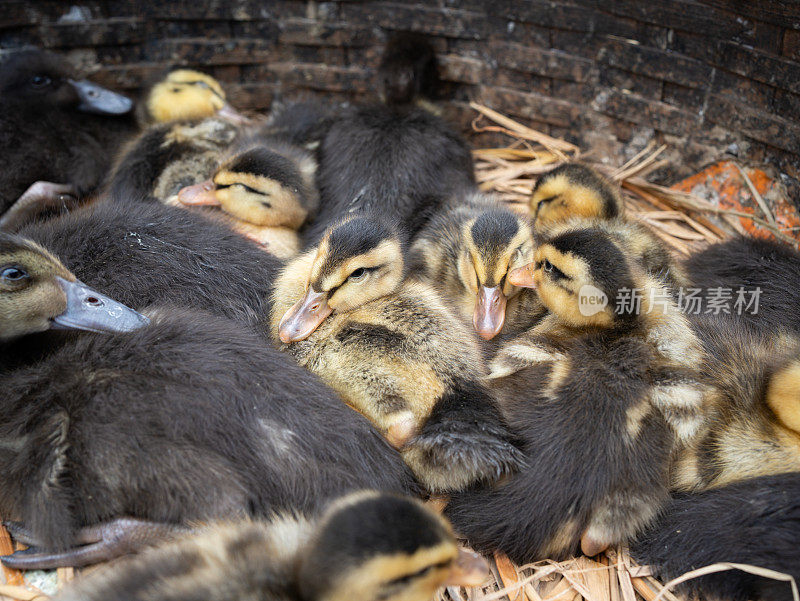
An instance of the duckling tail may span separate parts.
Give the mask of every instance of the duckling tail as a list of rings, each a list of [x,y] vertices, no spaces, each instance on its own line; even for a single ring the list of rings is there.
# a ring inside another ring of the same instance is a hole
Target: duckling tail
[[[800,554],[797,546],[800,539],[800,473],[785,473],[746,480],[722,487],[675,497],[660,520],[640,536],[632,546],[632,555],[642,563],[652,565],[661,579],[670,580],[695,569],[722,562],[755,566],[793,576],[796,583],[800,583]],[[758,599],[769,601],[787,601],[792,599],[792,589],[789,582],[771,579],[735,569],[694,578],[680,585],[687,596],[735,601]]]

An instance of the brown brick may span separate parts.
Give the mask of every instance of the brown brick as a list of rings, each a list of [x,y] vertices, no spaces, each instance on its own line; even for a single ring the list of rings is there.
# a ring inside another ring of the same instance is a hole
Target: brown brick
[[[510,42],[518,42],[530,46],[537,46],[548,48],[551,46],[551,29],[536,24],[518,21],[507,21],[502,29],[493,31],[489,38],[491,40]]]
[[[169,61],[177,64],[196,63],[211,65],[252,63],[269,61],[272,55],[272,48],[270,42],[254,39],[246,39],[212,40],[192,38],[164,40],[158,41],[152,55],[157,60]]]
[[[534,92],[546,95],[551,94],[553,80],[548,77],[544,77],[533,74],[501,67],[494,71],[493,76],[489,79],[484,80],[482,83],[491,82],[492,86],[507,87],[526,92]]]
[[[628,37],[636,37],[641,31],[640,26],[632,20],[610,15],[590,7],[581,6],[548,0],[500,0],[494,10],[503,17],[516,21],[531,23],[543,27],[579,32],[604,33]]]
[[[276,94],[276,85],[272,83],[257,82],[257,83],[225,83],[226,95],[231,104],[239,109],[246,110],[265,110],[270,107]]]
[[[702,109],[708,91],[704,89],[691,88],[674,84],[669,82],[665,82],[663,88],[662,97],[662,101],[685,110],[698,111]]]
[[[713,63],[717,52],[716,47],[716,42],[705,35],[695,34],[686,32],[674,31],[672,37],[669,49],[681,54],[709,63]]]
[[[800,121],[800,95],[794,94],[780,90],[776,90],[776,92],[772,107],[772,112],[783,118],[796,122]]]
[[[737,102],[743,101],[763,109],[767,109],[773,101],[775,89],[765,84],[718,69],[714,74],[711,92]]]
[[[278,39],[279,43],[299,45],[361,47],[382,42],[376,38],[375,32],[371,28],[350,26],[344,23],[337,23],[321,22],[309,19],[301,19],[292,18],[281,21],[281,29]]]
[[[613,89],[607,88],[601,90],[594,98],[592,106],[597,111],[625,121],[646,125],[663,132],[680,135],[685,135],[698,126],[699,122],[699,115],[693,112],[685,111],[665,103],[651,100],[635,94]]]
[[[478,59],[449,54],[438,57],[439,63],[439,74],[441,78],[446,81],[459,82],[475,84],[481,83],[487,80],[491,70],[486,62]]]
[[[553,48],[559,49],[575,55],[594,60],[599,52],[605,44],[606,40],[604,36],[599,36],[592,33],[588,33],[560,30],[552,30],[552,44]]]
[[[796,93],[800,92],[800,64],[790,60],[771,56],[767,54],[741,45],[728,42],[721,42],[718,48],[717,63],[727,69],[744,76]]]
[[[796,123],[783,118],[719,96],[713,96],[710,101],[706,113],[706,118],[710,121],[740,132],[749,137],[775,147],[795,153],[800,153],[800,126]]]
[[[187,1],[177,2],[153,2],[149,0],[138,0],[139,9],[147,16],[152,18],[169,19],[228,19],[244,21],[283,18],[291,16],[301,17],[306,14],[307,3],[298,1],[274,0],[267,2],[260,0],[212,0],[191,2]]]
[[[143,23],[140,19],[132,18],[116,18],[106,20],[75,23],[47,23],[39,26],[40,36],[47,48],[80,47],[119,44],[129,44],[143,41]]]
[[[578,83],[554,79],[552,82],[552,96],[560,99],[567,100],[579,104],[588,104],[594,96],[594,90],[597,82],[587,83]]]
[[[782,48],[782,54],[788,58],[794,60],[800,60],[800,30],[785,29],[784,34]]]
[[[600,86],[623,90],[655,100],[660,100],[662,95],[663,83],[661,80],[652,78],[612,67],[604,67],[599,70],[599,82]]]
[[[163,74],[165,70],[163,65],[159,63],[139,63],[135,64],[112,66],[104,66],[90,76],[91,80],[111,88],[122,89],[134,89],[143,87],[156,79]]]
[[[677,53],[644,46],[629,40],[609,39],[598,56],[598,60],[611,66],[688,87],[704,87],[708,85],[713,68],[705,63]]]
[[[704,3],[732,11],[751,18],[788,28],[800,29],[800,4],[792,0],[758,0],[758,2],[743,2],[739,0],[703,0]]]
[[[274,63],[269,65],[269,71],[274,74],[275,79],[289,88],[303,88],[322,91],[347,92],[353,91],[363,93],[369,91],[372,87],[373,76],[370,70],[354,67],[344,67],[315,64],[301,64],[293,63]]]
[[[575,103],[556,99],[546,95],[522,92],[505,88],[486,86],[479,86],[477,96],[480,102],[501,112],[563,127],[571,127],[575,125],[584,109]]]
[[[234,32],[231,21],[225,20],[204,19],[202,20],[181,21],[167,20],[152,20],[147,22],[151,29],[151,39],[174,38],[197,37],[205,37],[211,39],[238,37],[243,34]],[[248,26],[254,22],[247,22]]]
[[[450,37],[480,39],[485,38],[489,31],[486,13],[447,8],[433,7],[416,4],[411,6],[392,2],[365,2],[351,3],[342,4],[342,17],[344,21],[359,25],[377,25],[392,30],[414,31]]]
[[[499,65],[521,71],[533,73],[543,76],[578,82],[586,81],[593,69],[593,61],[559,50],[549,50],[533,47],[528,47],[515,43],[492,42],[489,47]]]

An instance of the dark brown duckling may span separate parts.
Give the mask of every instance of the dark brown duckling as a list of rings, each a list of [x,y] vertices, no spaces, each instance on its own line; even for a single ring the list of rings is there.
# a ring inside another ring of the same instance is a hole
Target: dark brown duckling
[[[297,516],[277,516],[269,522],[234,522],[217,524],[199,533],[141,555],[80,580],[58,597],[59,601],[113,599],[130,601],[157,598],[166,601],[190,598],[205,601],[264,599],[274,601],[340,601],[356,598],[362,601],[430,601],[441,586],[477,586],[489,576],[486,563],[474,554],[458,548],[451,530],[445,520],[418,502],[408,498],[374,492],[362,492],[345,497],[333,504],[321,518],[315,520]]]
[[[722,562],[763,568],[794,577],[795,582],[800,581],[800,555],[797,551],[797,543],[800,538],[800,473],[795,472],[749,479],[703,492],[677,495],[666,508],[661,518],[637,539],[631,549],[632,556],[642,564],[653,566],[655,575],[665,582],[696,569]],[[732,569],[691,579],[677,587],[677,592],[700,600],[745,601],[756,598],[766,601],[789,601],[794,598],[791,583]]]
[[[34,548],[3,559],[7,565],[22,569],[89,564],[128,552],[167,533],[181,530],[191,522],[294,510],[314,514],[333,497],[367,487],[396,492],[416,492],[417,486],[402,460],[365,419],[350,409],[326,386],[243,324],[201,312],[164,307],[146,310],[150,321],[125,334],[83,334],[68,338],[33,361],[3,369],[4,385],[0,392],[1,438],[0,465],[9,479],[0,494],[0,511],[4,517],[21,522],[10,526],[17,537]],[[16,290],[0,289],[0,302],[16,336],[41,330],[40,320],[30,319],[31,303]],[[42,320],[54,312],[46,302],[33,305]],[[61,288],[49,286],[46,292],[60,303]],[[34,263],[17,261],[21,268],[36,275]]]
[[[11,53],[0,65],[0,152],[6,161],[0,188],[0,214],[5,213],[32,184],[39,181],[70,186],[71,195],[81,199],[93,193],[102,183],[119,146],[138,130],[132,114],[133,102],[127,98],[86,80],[79,80],[72,68],[58,56],[37,49]]]

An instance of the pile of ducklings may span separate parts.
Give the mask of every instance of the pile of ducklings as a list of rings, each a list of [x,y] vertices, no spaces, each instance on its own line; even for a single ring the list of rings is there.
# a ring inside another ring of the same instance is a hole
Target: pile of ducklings
[[[797,250],[766,240],[735,239],[710,247],[680,264],[650,230],[626,214],[619,188],[586,164],[565,164],[539,178],[524,217],[476,186],[470,148],[425,99],[435,87],[435,54],[423,38],[399,35],[388,43],[379,69],[382,102],[343,107],[303,101],[276,107],[268,118],[241,115],[229,106],[219,82],[202,73],[181,68],[154,85],[137,108],[109,90],[77,80],[60,59],[34,50],[0,64],[0,145],[7,160],[0,223],[0,454],[0,511],[13,538],[29,547],[2,558],[5,565],[20,569],[84,566],[135,553],[79,580],[60,599],[251,599],[428,601],[440,586],[480,585],[488,575],[482,558],[457,546],[457,538],[483,554],[503,553],[519,564],[630,545],[633,556],[666,579],[714,562],[751,563],[800,577],[800,259]],[[735,600],[791,598],[790,586],[741,572],[704,576],[683,586],[694,596]],[[758,287],[761,311],[692,314],[683,309],[683,290]]]

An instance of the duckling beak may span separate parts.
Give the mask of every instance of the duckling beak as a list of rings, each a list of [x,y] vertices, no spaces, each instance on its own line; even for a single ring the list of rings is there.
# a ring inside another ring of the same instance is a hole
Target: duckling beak
[[[230,104],[226,103],[222,108],[217,111],[217,116],[223,118],[236,125],[244,125],[250,123],[250,119],[235,110]]]
[[[491,288],[481,286],[478,292],[473,318],[473,323],[476,330],[481,337],[489,341],[500,332],[504,323],[507,300],[499,285]]]
[[[126,306],[93,290],[79,281],[72,282],[56,276],[57,283],[65,293],[67,298],[67,310],[52,319],[54,329],[68,329],[83,330],[93,332],[128,332],[149,324],[149,319]]]
[[[70,79],[69,82],[78,95],[81,102],[77,109],[81,111],[105,115],[121,115],[129,113],[133,107],[133,101],[125,96],[112,91],[99,85],[86,80],[77,81]]]
[[[327,302],[326,293],[313,291],[310,286],[304,297],[297,302],[285,313],[279,325],[279,336],[282,342],[287,344],[303,340],[310,336],[332,312]]]
[[[478,586],[484,583],[489,575],[489,566],[485,559],[473,552],[465,549],[459,549],[459,553],[453,565],[452,569],[445,586],[460,586],[469,587]]]
[[[513,270],[507,275],[508,282],[515,286],[535,289],[536,287],[533,277],[534,263],[530,263],[522,267]]]
[[[185,205],[189,205],[220,206],[220,203],[216,196],[216,186],[212,180],[206,180],[206,181],[193,185],[182,188],[178,193],[178,200]]]

